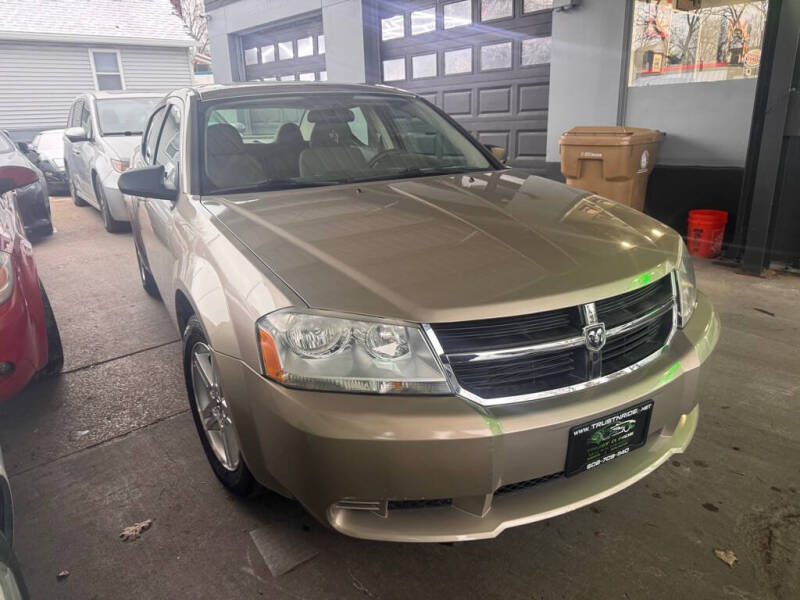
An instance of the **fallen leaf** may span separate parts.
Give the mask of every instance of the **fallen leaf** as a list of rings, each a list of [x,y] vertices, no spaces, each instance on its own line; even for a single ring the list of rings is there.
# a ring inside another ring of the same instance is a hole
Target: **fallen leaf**
[[[70,575],[70,571],[66,570],[63,570],[58,573],[57,578],[58,580],[62,580],[66,578]]]
[[[142,522],[136,523],[123,529],[119,536],[124,541],[129,541],[138,539],[144,531],[150,528],[153,522],[153,519],[148,519]]]
[[[731,550],[725,550],[715,549],[714,552],[715,556],[732,568],[734,564],[737,560],[735,553]]]

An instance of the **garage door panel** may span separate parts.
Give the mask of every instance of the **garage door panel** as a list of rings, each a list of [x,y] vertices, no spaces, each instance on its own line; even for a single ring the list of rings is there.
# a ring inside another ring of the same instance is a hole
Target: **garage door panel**
[[[392,17],[394,35],[401,36],[381,43],[381,61],[401,59],[405,66],[405,78],[387,83],[419,94],[429,99],[434,93],[440,101],[439,105],[484,143],[503,146],[508,150],[509,164],[534,169],[543,168],[549,93],[549,60],[552,11],[545,10],[523,15],[524,0],[512,0],[513,17],[481,22],[480,0],[473,0],[471,4],[471,24],[444,29],[444,5],[452,5],[453,0],[411,0],[402,3],[385,1],[380,3],[381,17]],[[413,57],[436,52],[436,77],[414,79]],[[436,4],[435,30],[430,11],[416,13],[417,24],[412,23],[412,13],[430,8]],[[486,46],[493,47],[493,52],[482,53]],[[501,67],[496,69],[481,69],[487,66]],[[424,33],[412,36],[413,31]],[[426,27],[419,27],[424,20]]]
[[[497,113],[511,113],[511,86],[507,87],[485,89],[480,89],[478,93],[479,104],[478,107],[478,114],[483,115]]]
[[[535,111],[545,111],[548,109],[549,95],[549,84],[535,84],[527,85],[523,84],[518,86],[518,109],[520,113]]]
[[[443,103],[442,108],[449,114],[453,116],[472,115],[472,89],[465,90],[443,91]]]

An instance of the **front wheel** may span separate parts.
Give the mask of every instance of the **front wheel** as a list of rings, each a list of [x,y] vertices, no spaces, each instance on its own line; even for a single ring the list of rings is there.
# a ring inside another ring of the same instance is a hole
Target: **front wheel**
[[[103,219],[104,227],[108,233],[117,233],[129,230],[128,229],[128,223],[114,219],[110,211],[102,186],[95,179],[95,193]]]
[[[199,319],[193,315],[188,321],[183,337],[184,359],[184,370],[190,405],[197,430],[207,458],[216,476],[227,489],[238,496],[247,496],[253,489],[255,481],[241,455],[238,433],[233,422],[230,407],[221,387],[214,355],[207,341]]]

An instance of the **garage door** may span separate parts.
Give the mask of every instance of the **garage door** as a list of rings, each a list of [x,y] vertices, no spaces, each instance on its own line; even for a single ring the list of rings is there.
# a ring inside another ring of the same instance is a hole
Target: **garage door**
[[[248,81],[327,81],[327,74],[325,58],[325,38],[323,32],[321,14],[317,13],[308,17],[300,18],[288,25],[280,25],[258,30],[241,36],[241,45],[244,56],[245,76]]]
[[[543,173],[545,159],[552,15],[552,0],[414,0],[410,2],[381,2],[380,9],[381,56],[382,79],[385,83],[416,92],[442,108],[459,121],[482,142],[507,147],[510,164]]]

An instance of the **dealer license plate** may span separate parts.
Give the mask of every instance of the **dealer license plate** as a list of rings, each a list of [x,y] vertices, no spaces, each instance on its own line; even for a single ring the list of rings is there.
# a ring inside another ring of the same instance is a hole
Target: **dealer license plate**
[[[569,434],[565,475],[570,476],[598,467],[643,446],[646,441],[652,410],[654,404],[652,400],[571,428]]]

